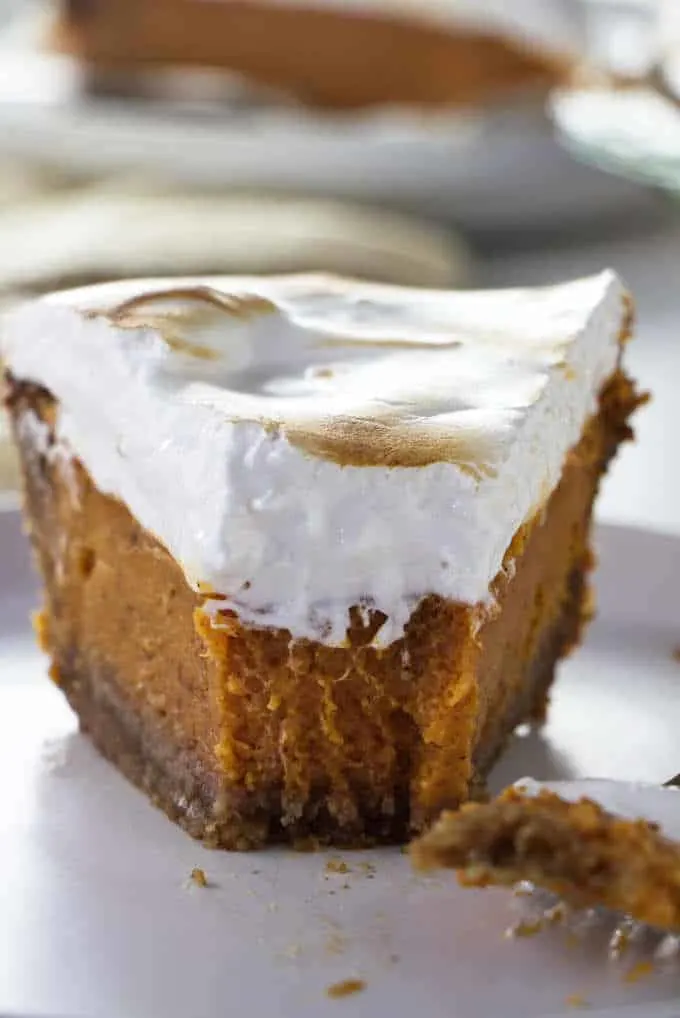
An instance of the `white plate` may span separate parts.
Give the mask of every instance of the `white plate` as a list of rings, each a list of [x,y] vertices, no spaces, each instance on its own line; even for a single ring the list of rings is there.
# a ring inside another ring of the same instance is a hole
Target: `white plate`
[[[623,980],[637,949],[619,963],[610,962],[598,923],[569,946],[564,930],[555,929],[529,939],[505,940],[503,932],[517,918],[518,900],[505,891],[462,891],[449,875],[427,879],[414,875],[405,856],[394,850],[342,854],[351,873],[327,873],[328,854],[302,855],[280,850],[243,855],[210,852],[190,840],[100,758],[77,732],[74,718],[45,676],[45,662],[34,649],[26,615],[37,595],[16,513],[5,513],[0,521],[0,1011],[119,1018],[212,1018],[219,1015],[289,1018],[388,1018],[534,1018],[575,1014],[566,1002],[571,995],[583,995],[600,1018],[678,1018],[680,960],[631,985]],[[547,730],[514,741],[495,784],[531,773],[538,777],[608,775],[661,781],[679,770],[680,666],[671,655],[680,634],[680,540],[617,528],[601,529],[600,614],[583,649],[562,669]],[[327,998],[327,987],[350,977],[366,980],[365,991],[340,1001]],[[193,866],[203,866],[213,887],[185,887]],[[371,875],[360,866],[368,861],[376,868]]]
[[[121,99],[86,97],[81,73],[75,61],[39,53],[30,19],[0,41],[0,155],[36,159],[77,174],[138,170],[156,173],[199,186],[277,190],[376,202],[441,218],[478,230],[505,230],[529,227],[584,224],[617,212],[650,209],[656,204],[645,189],[575,162],[555,141],[549,120],[539,106],[489,110],[483,113],[428,115],[396,109],[379,113],[323,116],[279,102],[270,103],[240,88],[232,101],[216,106],[178,108],[158,102],[135,103]]]

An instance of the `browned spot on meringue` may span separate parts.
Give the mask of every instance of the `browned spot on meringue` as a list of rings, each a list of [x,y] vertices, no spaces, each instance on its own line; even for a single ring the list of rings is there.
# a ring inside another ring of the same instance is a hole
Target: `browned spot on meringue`
[[[492,463],[492,445],[479,433],[456,432],[430,425],[424,419],[406,419],[396,416],[365,419],[350,417],[336,417],[312,421],[285,423],[278,427],[293,446],[310,455],[331,461],[341,466],[368,467],[420,467],[446,462],[453,464],[477,480],[495,475],[496,471]]]
[[[130,329],[148,328],[155,330],[174,351],[204,360],[219,360],[220,352],[208,346],[190,341],[185,335],[188,330],[209,326],[225,316],[245,320],[259,315],[275,313],[278,309],[274,303],[257,294],[228,294],[206,285],[191,287],[179,287],[147,292],[135,296],[106,311],[89,312],[87,317],[105,317],[119,328]],[[162,312],[154,309],[154,305],[174,300],[190,302],[183,306],[166,308]]]
[[[255,315],[277,312],[277,307],[273,302],[257,294],[229,294],[207,285],[197,285],[185,287],[171,287],[165,290],[149,291],[134,296],[108,311],[107,315],[116,323],[150,304],[171,300],[184,300],[201,302],[212,306],[233,317],[247,319]]]

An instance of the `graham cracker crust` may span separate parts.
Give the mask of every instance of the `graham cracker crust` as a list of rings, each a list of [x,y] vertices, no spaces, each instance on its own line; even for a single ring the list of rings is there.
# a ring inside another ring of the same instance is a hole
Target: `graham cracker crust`
[[[494,587],[496,605],[485,611],[427,596],[413,614],[403,639],[380,652],[369,644],[382,619],[375,613],[367,623],[353,609],[346,648],[293,640],[286,631],[248,629],[232,618],[215,628],[175,561],[121,504],[97,491],[81,464],[35,442],[33,423],[40,420],[52,429],[57,408],[45,390],[10,380],[8,403],[23,458],[27,515],[47,598],[39,631],[53,662],[52,674],[80,718],[81,727],[101,752],[190,834],[220,848],[245,849],[271,842],[310,839],[342,845],[403,840],[428,825],[443,809],[456,807],[477,789],[517,723],[543,717],[556,662],[577,643],[590,610],[586,580],[593,561],[588,547],[591,511],[600,478],[620,442],[632,435],[626,421],[640,401],[630,381],[618,371],[602,392],[599,410],[568,457],[560,484],[536,518],[518,532]]]

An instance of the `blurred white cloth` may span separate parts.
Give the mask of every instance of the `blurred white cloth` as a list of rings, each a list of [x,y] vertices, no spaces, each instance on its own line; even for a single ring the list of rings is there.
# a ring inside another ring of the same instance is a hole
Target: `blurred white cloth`
[[[0,196],[0,293],[33,292],[112,278],[202,274],[250,274],[301,271],[324,271],[404,285],[451,287],[465,282],[470,264],[465,246],[456,236],[413,218],[353,204],[300,198],[283,199],[274,195],[233,193],[209,195],[160,184],[152,179],[109,182],[64,192],[38,193],[3,204]]]

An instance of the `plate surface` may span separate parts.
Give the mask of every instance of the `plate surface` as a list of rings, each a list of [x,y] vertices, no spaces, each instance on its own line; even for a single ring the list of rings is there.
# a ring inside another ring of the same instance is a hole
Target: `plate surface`
[[[574,1013],[568,998],[584,997],[599,1018],[678,1018],[680,960],[669,961],[635,983],[624,978],[643,948],[635,947],[620,962],[609,961],[605,944],[612,920],[603,918],[576,937],[557,927],[532,938],[506,939],[503,932],[517,921],[522,902],[505,891],[462,891],[448,874],[425,879],[412,873],[408,859],[398,851],[298,854],[278,850],[238,856],[207,851],[173,826],[89,747],[57,690],[46,680],[46,661],[35,651],[27,617],[38,596],[16,512],[0,513],[0,777],[0,1012],[105,1018],[210,1018],[221,1014],[315,1018],[343,1013],[350,1018],[543,1018]],[[520,777],[612,776],[662,781],[679,770],[680,664],[672,656],[680,637],[680,539],[607,526],[600,530],[599,616],[583,648],[562,669],[548,726],[542,733],[516,737],[493,781],[496,786]],[[327,997],[328,986],[349,979],[365,980],[364,990],[341,1001]],[[186,886],[194,866],[205,869],[210,887]],[[327,870],[330,858],[346,862],[347,874]]]
[[[642,182],[663,189],[676,199],[680,196],[680,111],[677,102],[648,87],[622,90],[605,89],[597,90],[568,91],[554,95],[551,105],[552,113],[558,130],[565,144],[585,161],[626,179]]]

